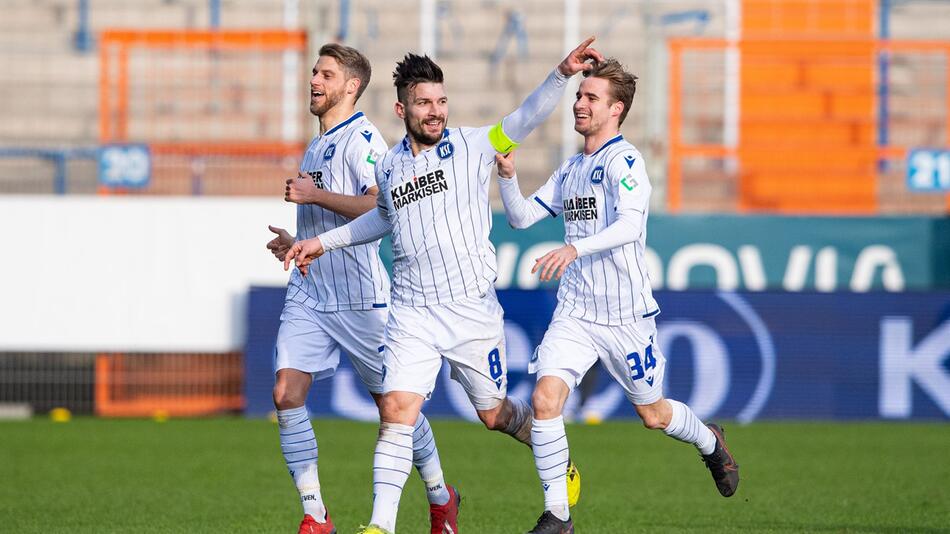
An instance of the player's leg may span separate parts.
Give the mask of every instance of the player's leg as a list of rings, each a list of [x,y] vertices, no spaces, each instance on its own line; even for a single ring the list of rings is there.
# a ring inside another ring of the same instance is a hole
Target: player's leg
[[[474,373],[466,369],[467,365],[453,362],[453,377],[460,382],[469,396],[479,418],[488,429],[508,434],[518,441],[531,447],[531,409],[528,403],[521,399],[507,396],[507,372],[504,337],[500,339],[487,342],[476,342],[474,351],[483,355],[483,369],[474,368]]]
[[[382,376],[385,328],[389,313],[387,308],[376,308],[368,310],[343,311],[332,313],[332,328],[328,327],[335,339],[348,355],[356,373],[379,406],[382,395]],[[414,425],[413,438],[413,463],[424,482],[430,507],[430,515],[441,515],[441,507],[447,504],[451,497],[449,489],[444,480],[440,459],[434,434],[425,415],[420,413]]]
[[[424,397],[416,393],[401,391],[391,391],[383,394],[380,400],[380,426],[373,464],[373,511],[370,524],[394,533],[401,494],[413,465],[413,436],[415,421],[420,412]]]
[[[534,416],[532,432],[532,449],[538,475],[542,486],[544,498],[544,511],[534,532],[546,532],[555,527],[566,527],[565,523],[570,522],[566,469],[570,455],[569,447],[562,415],[564,405],[570,393],[570,388],[563,378],[556,373],[539,376],[532,398]],[[558,522],[545,520],[544,514],[556,516]],[[552,525],[542,529],[546,522]],[[554,532],[561,532],[555,528]]]
[[[646,428],[662,431],[671,438],[694,445],[710,469],[718,489],[723,496],[732,496],[738,483],[738,467],[726,448],[719,429],[714,425],[705,425],[686,404],[672,399],[663,398],[662,392],[666,361],[655,342],[656,336],[655,322],[651,319],[623,327],[602,327],[610,330],[612,339],[619,341],[612,346],[612,355],[604,362],[608,370],[621,385]]]
[[[530,432],[531,412],[528,403],[520,399],[507,397],[507,373],[503,311],[493,289],[480,297],[464,299],[448,305],[431,307],[431,313],[436,332],[435,342],[442,355],[448,359],[453,371],[452,377],[462,385],[476,409],[479,418],[487,428],[508,434],[530,447]]]
[[[735,493],[739,480],[738,466],[725,443],[722,429],[716,424],[705,425],[687,405],[676,400],[662,398],[655,402],[643,405],[635,404],[636,411],[647,428],[661,430],[670,437],[694,445],[702,457],[721,495],[728,497]]]
[[[535,458],[535,464],[543,489],[545,509],[531,533],[540,534],[571,532],[573,525],[570,517],[568,492],[569,474],[565,469],[569,462],[570,452],[562,415],[565,403],[570,393],[580,382],[584,375],[597,359],[598,354],[584,324],[570,317],[556,317],[550,325],[529,366],[529,371],[537,373],[538,379],[532,398],[534,418],[532,424],[532,448]]]
[[[273,397],[278,419],[281,450],[289,472],[299,493],[304,512],[304,518],[300,526],[300,532],[327,533],[335,532],[322,499],[318,470],[318,445],[305,403],[314,376],[319,378],[332,374],[338,363],[338,350],[332,340],[320,326],[314,312],[295,303],[288,303],[282,313],[275,354],[276,378]]]
[[[431,344],[418,336],[428,331],[426,309],[398,306],[393,306],[386,327],[386,347],[384,351],[383,394],[379,402],[381,423],[374,459],[374,498],[371,525],[391,532],[395,530],[396,517],[403,487],[412,468],[414,455],[413,445],[415,428],[423,401],[431,394],[441,365],[441,357]]]

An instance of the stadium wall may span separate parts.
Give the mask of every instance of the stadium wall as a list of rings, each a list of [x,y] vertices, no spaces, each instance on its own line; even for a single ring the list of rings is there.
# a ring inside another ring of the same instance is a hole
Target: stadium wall
[[[281,200],[249,198],[175,198],[6,196],[0,199],[0,241],[6,246],[5,259],[0,266],[0,351],[223,352],[240,351],[245,343],[247,290],[253,285],[283,287],[288,277],[263,246],[271,237],[267,223],[294,229],[294,210]],[[654,215],[650,220],[648,267],[656,288],[687,289],[818,291],[925,291],[950,287],[950,220],[930,218],[824,218]],[[511,229],[501,215],[496,215],[492,237],[498,250],[499,270],[498,288],[532,289],[538,287],[536,276],[529,274],[534,259],[563,239],[562,222],[550,219],[524,232]]]

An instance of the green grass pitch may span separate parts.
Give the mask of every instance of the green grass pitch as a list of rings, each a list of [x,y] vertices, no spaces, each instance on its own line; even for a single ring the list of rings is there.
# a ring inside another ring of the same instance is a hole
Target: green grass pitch
[[[949,424],[825,423],[757,423],[747,426],[726,423],[728,441],[741,466],[742,483],[732,499],[721,498],[693,448],[630,422],[612,422],[597,426],[568,425],[572,453],[583,477],[582,499],[574,513],[577,533],[680,532],[950,532],[950,428]],[[43,420],[0,423],[0,533],[295,532],[301,515],[299,501],[279,452],[275,423],[237,418],[203,420],[129,421],[78,418],[62,425]],[[463,496],[460,524],[461,533],[498,534],[527,532],[541,511],[541,495],[529,450],[507,437],[468,422],[434,421],[447,482],[457,485]],[[319,443],[322,491],[340,534],[350,534],[369,519],[371,508],[371,460],[377,425],[334,420],[314,420]],[[418,475],[413,472],[402,499],[397,531],[408,534],[428,532],[427,505]]]

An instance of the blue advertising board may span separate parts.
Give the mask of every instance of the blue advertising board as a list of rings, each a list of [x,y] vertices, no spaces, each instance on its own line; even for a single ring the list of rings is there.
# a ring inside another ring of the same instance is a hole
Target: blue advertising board
[[[917,192],[945,192],[950,191],[950,150],[942,149],[934,149],[918,148],[910,151],[907,157],[907,185],[909,190]]]
[[[655,294],[663,312],[657,317],[658,345],[667,359],[665,395],[688,403],[702,419],[725,418],[748,422],[759,419],[950,419],[950,292],[914,293],[803,293],[771,292],[659,291]],[[499,298],[505,309],[510,395],[528,399],[535,380],[526,371],[529,358],[547,328],[556,300],[553,290],[499,290]],[[274,346],[284,294],[284,288],[253,288],[250,294],[245,383],[247,414],[254,416],[270,413]],[[375,420],[375,407],[345,359],[334,377],[317,383],[307,403],[313,415]],[[570,412],[594,414],[600,418],[636,417],[618,386],[597,367],[597,387],[584,406],[570,405]],[[424,408],[428,416],[475,418],[462,388],[450,380],[445,365],[432,398]]]
[[[148,187],[151,176],[151,155],[148,145],[142,144],[105,144],[99,150],[99,184],[109,187],[142,188]]]

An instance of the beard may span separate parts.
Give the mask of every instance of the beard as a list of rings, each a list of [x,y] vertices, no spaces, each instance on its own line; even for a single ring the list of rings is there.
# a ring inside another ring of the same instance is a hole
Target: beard
[[[443,134],[442,130],[434,134],[428,134],[424,129],[421,121],[411,120],[407,115],[404,120],[408,135],[419,144],[425,146],[432,146],[438,143]],[[443,130],[447,122],[447,117],[442,117]]]
[[[599,121],[595,121],[593,117],[589,117],[584,123],[578,123],[576,117],[574,128],[576,132],[582,135],[587,135],[595,133],[600,129],[603,123]]]
[[[322,104],[315,104],[311,99],[310,110],[314,116],[320,117],[332,108],[341,102],[345,93],[341,89],[340,91],[334,92],[327,91],[324,95]]]

